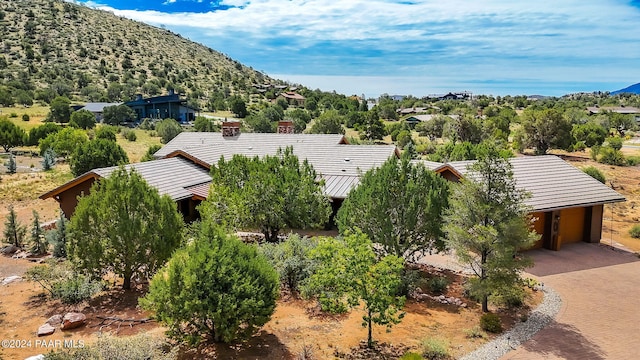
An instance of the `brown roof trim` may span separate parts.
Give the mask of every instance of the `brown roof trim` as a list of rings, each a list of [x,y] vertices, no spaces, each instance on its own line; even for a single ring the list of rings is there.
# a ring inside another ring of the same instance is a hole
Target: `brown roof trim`
[[[532,212],[542,212],[542,213],[561,210],[575,208],[585,208],[593,206],[611,204],[623,202],[626,201],[627,200],[624,198],[599,202],[591,202],[573,205],[569,206],[551,207],[549,208],[533,209]]]
[[[185,150],[175,150],[167,155],[163,158],[170,158],[177,157],[179,156],[191,161],[196,164],[203,167],[208,170],[210,170],[212,164],[208,164],[205,162],[184,151]]]
[[[440,174],[446,170],[448,170],[454,174],[458,179],[462,179],[464,176],[457,170],[452,166],[448,164],[443,164],[443,165],[433,170],[435,172],[439,174]]]
[[[79,184],[91,179],[96,180],[100,178],[100,176],[92,171],[80,176],[52,190],[44,194],[39,196],[40,199],[45,200],[49,198],[55,197],[61,193]]]

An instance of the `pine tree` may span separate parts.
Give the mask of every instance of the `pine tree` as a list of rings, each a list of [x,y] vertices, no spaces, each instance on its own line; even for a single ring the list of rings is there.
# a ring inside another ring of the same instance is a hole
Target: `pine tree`
[[[43,169],[43,170],[47,171],[52,169],[56,162],[55,156],[55,152],[50,148],[44,151],[42,163]]]
[[[10,174],[15,174],[17,170],[17,165],[15,160],[15,156],[11,153],[10,153],[8,162],[7,163],[7,172]]]
[[[45,241],[44,232],[41,227],[39,220],[39,214],[33,209],[33,220],[31,228],[31,235],[30,240],[31,246],[30,250],[32,254],[37,255],[44,255],[47,251],[47,242]]]
[[[18,221],[16,212],[15,211],[13,205],[9,205],[9,213],[6,218],[5,225],[4,236],[6,241],[11,244],[15,245],[17,247],[21,247],[24,237],[26,233],[26,228]]]
[[[60,212],[60,216],[56,223],[56,228],[49,231],[46,235],[47,241],[53,245],[53,256],[57,258],[66,258],[67,256],[66,246],[68,234],[67,228],[68,222],[61,210]]]

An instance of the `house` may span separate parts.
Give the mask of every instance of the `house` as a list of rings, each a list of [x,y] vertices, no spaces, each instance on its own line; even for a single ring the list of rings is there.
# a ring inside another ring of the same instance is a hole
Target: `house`
[[[405,119],[405,121],[409,127],[413,129],[418,123],[431,121],[434,117],[439,116],[446,116],[452,119],[457,119],[459,115],[450,115],[428,114],[423,114],[421,115],[414,115],[409,117]]]
[[[117,103],[95,102],[91,102],[84,105],[74,107],[75,110],[87,110],[91,112],[95,115],[97,122],[103,122],[103,113],[105,107],[121,105],[123,103]]]
[[[230,159],[235,153],[251,157],[277,154],[278,149],[291,146],[294,154],[302,160],[306,159],[313,165],[319,177],[324,180],[324,192],[331,199],[334,212],[338,209],[351,189],[359,184],[360,176],[370,169],[379,166],[392,156],[400,156],[394,145],[349,145],[343,135],[272,133],[237,133],[233,136],[224,136],[220,133],[183,132],[154,154],[158,160],[148,162],[126,165],[127,169],[134,168],[152,186],[156,187],[160,193],[169,195],[178,205],[179,209],[187,221],[199,218],[195,208],[200,202],[207,198],[211,180],[208,170],[222,158]],[[72,215],[77,204],[77,197],[89,192],[92,184],[99,178],[107,176],[117,167],[109,167],[90,171],[53,190],[41,195],[41,199],[53,198],[60,203],[60,207],[68,218]]]
[[[518,157],[510,159],[517,188],[527,191],[532,196],[526,201],[535,220],[534,225],[535,231],[542,236],[533,247],[559,250],[563,244],[583,241],[597,244],[601,239],[603,223],[604,205],[625,201],[623,196],[556,156],[548,155],[544,156]],[[469,174],[469,167],[474,161],[449,162],[444,164],[417,160],[450,181],[458,181]]]
[[[595,106],[591,107],[587,107],[587,112],[591,115],[597,114],[603,112],[612,112],[627,115],[633,116],[636,123],[640,125],[640,108],[633,107],[629,106]]]
[[[306,98],[303,96],[294,92],[289,91],[291,92],[285,92],[281,94],[277,97],[286,100],[289,105],[299,106],[300,107],[304,107]]]
[[[138,94],[137,99],[123,103],[135,111],[137,120],[145,118],[162,119],[171,118],[181,122],[191,121],[195,120],[196,109],[186,104],[186,100],[182,99],[171,89],[168,95],[145,98]]]

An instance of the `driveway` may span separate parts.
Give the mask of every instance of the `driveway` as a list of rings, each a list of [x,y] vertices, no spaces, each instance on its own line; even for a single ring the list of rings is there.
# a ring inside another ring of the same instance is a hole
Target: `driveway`
[[[554,321],[521,346],[502,357],[503,360],[566,359],[594,360],[605,359],[636,359],[640,353],[640,259],[634,254],[599,244],[576,243],[564,245],[560,251],[554,251],[541,249],[529,252],[536,265],[528,271],[540,281],[556,290],[563,300],[562,308]]]

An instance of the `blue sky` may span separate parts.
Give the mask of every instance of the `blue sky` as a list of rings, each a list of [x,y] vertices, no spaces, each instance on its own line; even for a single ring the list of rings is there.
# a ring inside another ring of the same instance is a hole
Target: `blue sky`
[[[364,94],[368,97],[384,93],[422,95],[467,90],[482,94],[505,95],[531,94],[556,95],[582,91],[613,91],[640,81],[640,0],[544,0],[530,1],[508,0],[403,0],[399,1],[387,0],[149,0],[76,0],[91,6],[110,11],[118,15],[169,29],[185,37],[208,46],[273,77],[328,91],[334,90],[346,94]]]

